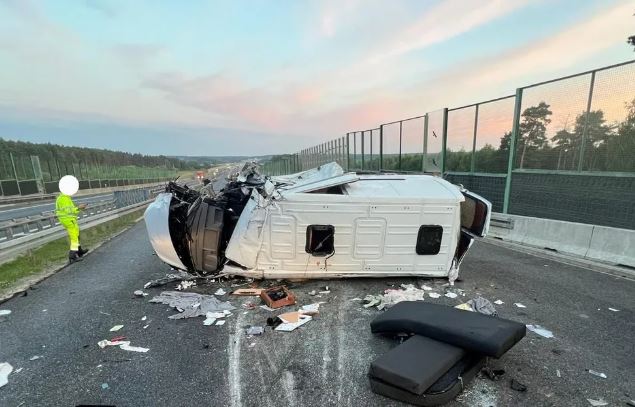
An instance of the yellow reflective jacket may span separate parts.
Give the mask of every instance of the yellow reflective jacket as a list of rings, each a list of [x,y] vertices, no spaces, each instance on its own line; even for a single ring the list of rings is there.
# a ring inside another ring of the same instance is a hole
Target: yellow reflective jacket
[[[64,194],[60,194],[56,200],[56,204],[55,213],[59,221],[62,223],[69,220],[76,220],[80,211],[78,207],[75,205],[70,196]]]

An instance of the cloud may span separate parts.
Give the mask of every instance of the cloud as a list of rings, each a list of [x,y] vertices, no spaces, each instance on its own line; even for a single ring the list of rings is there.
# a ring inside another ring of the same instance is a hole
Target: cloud
[[[164,46],[153,44],[132,44],[119,44],[112,47],[113,53],[126,63],[129,63],[135,66],[144,65],[159,57],[165,53],[166,49]]]
[[[84,4],[89,8],[96,11],[104,16],[109,18],[113,18],[117,16],[118,12],[112,4],[102,0],[84,0]]]

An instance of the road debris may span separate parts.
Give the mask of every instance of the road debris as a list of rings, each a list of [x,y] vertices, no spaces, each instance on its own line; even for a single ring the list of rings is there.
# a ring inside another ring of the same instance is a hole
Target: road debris
[[[455,308],[463,310],[472,312],[473,310],[471,305],[467,303],[463,303],[453,307]]]
[[[7,309],[3,309],[5,310],[0,310],[0,316],[3,316],[11,314],[12,311]]]
[[[365,309],[375,306],[378,310],[383,310],[384,308],[388,308],[402,301],[424,301],[425,295],[425,290],[416,288],[413,284],[403,284],[398,288],[390,288],[385,290],[383,295],[367,295],[363,300]]]
[[[535,325],[529,324],[527,326],[526,324],[527,329],[543,337],[548,338],[553,338],[554,336],[552,332],[545,328],[539,325]]]
[[[119,331],[122,327],[123,328],[124,325],[116,325],[114,326],[108,331],[113,332]]]
[[[527,391],[527,386],[514,379],[511,379],[510,384],[510,388],[516,391],[523,392]]]
[[[593,375],[606,379],[607,377],[608,376],[604,373],[599,372],[591,369],[587,369],[587,372]]]
[[[308,295],[312,296],[316,296],[317,295],[317,291],[315,290],[311,290],[313,291],[308,292]]]
[[[180,314],[170,315],[168,319],[181,319],[201,316],[205,316],[207,312],[217,312],[226,310],[230,311],[236,308],[228,302],[222,301],[211,295],[207,295],[189,292],[175,291],[165,291],[153,298],[148,302],[166,304],[178,310]]]
[[[467,302],[471,308],[472,311],[478,312],[486,315],[490,315],[497,316],[498,314],[495,308],[490,301],[482,297],[477,297],[472,299]]]
[[[147,317],[148,316],[143,316],[141,319],[141,321],[146,321]]]
[[[235,290],[230,294],[240,296],[259,296],[260,294],[263,290],[262,288],[248,288],[246,289],[242,288],[240,289]]]
[[[245,330],[245,333],[248,335],[262,335],[264,332],[264,327],[260,326],[251,326]]]
[[[521,303],[514,303],[515,306],[519,308],[526,308],[526,306]]]
[[[505,303],[499,299],[499,300],[494,301],[494,304],[499,305],[501,305]]]
[[[609,307],[608,309],[611,311],[615,312],[619,312],[620,310],[613,308]]]
[[[102,340],[98,342],[98,346],[103,349],[109,346],[118,346],[120,349],[128,351],[140,352],[143,353],[148,352],[149,349],[147,348],[131,346],[130,341],[116,340],[118,341]]]
[[[137,297],[142,297],[147,296],[150,294],[143,292],[145,291],[139,290],[135,290],[133,294]]]
[[[103,390],[110,388],[109,387],[108,383],[103,383],[102,382],[101,387]]]
[[[242,308],[248,310],[253,310],[258,307],[257,306],[255,303],[251,302],[247,302],[242,304]]]
[[[231,315],[231,311],[225,310],[221,312],[208,312],[205,314],[206,318],[203,323],[203,325],[208,326],[215,325],[213,324],[220,325],[216,323],[219,319],[223,318],[229,315]]]
[[[598,400],[587,398],[587,401],[594,407],[598,407],[607,406],[608,404],[608,402],[607,402],[601,398]]]
[[[148,325],[143,326],[143,329],[147,329],[149,327],[149,323]]]
[[[559,369],[556,369],[556,374],[558,378],[561,378],[561,373]]]
[[[429,294],[428,292],[428,296],[434,299],[437,299],[441,297],[442,296],[438,293],[434,292],[430,292]]]
[[[185,290],[194,286],[196,286],[196,282],[194,281],[188,280],[190,281],[183,281],[176,286],[178,287],[175,287],[175,290],[180,291]]]
[[[300,312],[291,312],[289,313],[282,314],[277,317],[282,323],[279,324],[273,329],[277,331],[290,332],[294,330],[312,320],[312,316],[303,314]]]
[[[295,295],[284,286],[277,286],[266,289],[261,292],[260,297],[265,303],[268,306],[275,309],[290,305],[296,304],[296,299]]]
[[[493,369],[490,367],[486,366],[482,369],[481,373],[486,377],[493,381],[496,381],[500,380],[505,373],[505,369]]]
[[[216,326],[220,326],[224,325],[226,321],[224,320],[217,320],[215,324]]]
[[[184,281],[195,280],[198,278],[183,271],[179,271],[176,273],[165,274],[167,275],[165,277],[149,281],[144,286],[144,288],[159,287],[167,284],[173,282],[180,281]]]
[[[225,295],[226,293],[226,291],[221,288],[219,288],[214,294],[214,295],[221,296]]]
[[[39,359],[43,357],[44,356],[38,355],[36,355],[29,358],[30,361],[34,361]]]
[[[452,292],[448,292],[444,294],[445,297],[452,298],[452,299],[457,298],[458,295],[456,293]]]
[[[267,306],[268,305],[262,305],[258,308],[260,308],[267,311],[271,312],[275,311],[275,309]]]
[[[8,379],[9,373],[10,375],[13,370],[13,368],[11,364],[7,362],[3,362],[1,363],[0,364],[0,387],[2,387],[8,383]]]
[[[426,285],[421,285],[421,289],[426,290],[424,291],[429,291],[433,290],[433,288]]]

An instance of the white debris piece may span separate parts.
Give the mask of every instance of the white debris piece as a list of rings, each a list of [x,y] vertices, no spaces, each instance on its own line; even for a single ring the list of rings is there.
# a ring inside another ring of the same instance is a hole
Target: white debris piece
[[[185,290],[196,285],[195,281],[190,281],[183,281],[176,286],[178,287],[174,288],[179,291]]]
[[[526,306],[520,303],[514,303],[515,306],[519,308],[526,308]]]
[[[421,289],[426,290],[424,291],[429,291],[433,290],[433,288],[426,285],[421,285]]]
[[[226,292],[221,288],[219,288],[214,294],[214,295],[221,296],[226,294]]]
[[[608,309],[611,311],[615,312],[619,312],[619,310],[614,308],[609,307]]]
[[[283,323],[279,325],[274,329],[277,331],[290,332],[312,320],[312,317],[308,315],[300,314],[298,318],[297,322],[285,321],[283,317],[279,316]]]
[[[500,300],[497,300],[493,302],[495,303],[493,304],[500,305],[504,304],[504,302]]]
[[[591,399],[587,398],[587,401],[594,407],[598,407],[607,406],[608,404],[608,402],[607,402],[601,398],[599,400]]]
[[[147,317],[148,316],[143,316],[141,319],[141,321],[146,321]]]
[[[134,346],[130,346],[128,341],[128,343],[123,343],[118,347],[123,350],[137,352],[145,353],[149,351],[149,349],[147,348],[140,347]]]
[[[7,362],[3,362],[1,363],[0,364],[0,387],[2,387],[8,383],[8,379],[9,373],[10,375],[13,370],[13,368],[11,364]]]
[[[228,302],[224,302],[211,295],[207,295],[190,292],[174,291],[166,291],[151,299],[150,302],[166,304],[176,309],[182,313],[169,316],[168,319],[179,319],[202,316],[205,316],[207,312],[214,312],[226,310],[232,310],[236,308]]]
[[[114,332],[118,331],[122,328],[123,328],[124,325],[117,325],[113,326],[110,330],[110,332]]]
[[[272,312],[276,310],[276,309],[269,307],[266,305],[261,305],[260,308],[267,311]]]
[[[559,369],[556,369],[556,374],[559,379],[561,377],[561,373]]]
[[[146,293],[141,290],[135,290],[133,294],[138,297],[143,297],[148,295],[148,293]]]
[[[149,327],[149,323],[148,325],[143,326],[143,329],[147,329]]]
[[[3,310],[0,310],[0,316],[8,315],[11,314],[12,311],[7,309]]]
[[[452,298],[452,299],[457,298],[458,295],[455,293],[451,292],[447,292],[446,294],[445,292],[445,297]]]
[[[224,320],[217,320],[215,324],[216,326],[220,326],[224,325],[226,321]]]
[[[436,299],[440,298],[442,296],[438,293],[434,292],[430,292],[429,294],[428,292],[429,297]]]
[[[321,303],[315,303],[311,304],[305,305],[300,308],[300,311],[305,312],[315,313],[319,312],[319,308]]]
[[[605,379],[607,378],[607,375],[604,373],[599,372],[591,369],[586,370],[591,374]]]
[[[30,361],[34,361],[43,357],[40,355],[36,355],[29,358]]]
[[[543,327],[539,325],[534,325],[528,324],[530,325],[526,325],[527,329],[537,334],[546,338],[553,338],[554,336],[552,332]]]

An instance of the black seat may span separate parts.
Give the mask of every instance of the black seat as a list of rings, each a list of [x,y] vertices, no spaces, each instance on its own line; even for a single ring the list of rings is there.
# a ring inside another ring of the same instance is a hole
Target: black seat
[[[371,332],[376,333],[403,333],[421,335],[462,349],[469,353],[473,353],[498,358],[525,336],[526,328],[524,324],[478,313],[461,310],[442,305],[421,302],[404,301],[395,305],[382,314],[376,317],[371,323]]]

